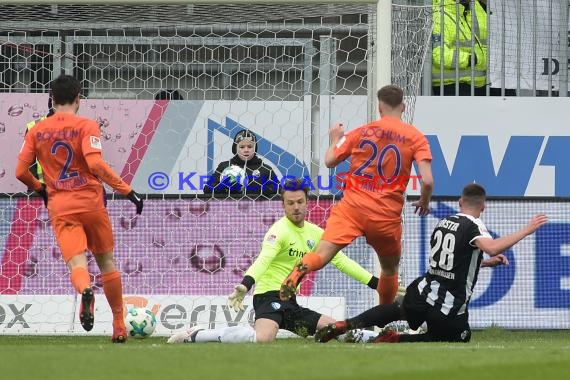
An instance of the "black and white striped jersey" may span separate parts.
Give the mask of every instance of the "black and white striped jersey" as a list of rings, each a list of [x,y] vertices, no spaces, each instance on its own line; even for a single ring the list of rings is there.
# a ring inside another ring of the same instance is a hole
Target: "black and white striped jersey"
[[[429,269],[417,285],[420,296],[427,303],[441,310],[442,314],[449,315],[462,314],[466,312],[469,301],[476,283],[482,258],[482,252],[475,244],[475,240],[482,237],[492,238],[481,220],[466,214],[459,213],[440,220],[432,233],[430,241]]]

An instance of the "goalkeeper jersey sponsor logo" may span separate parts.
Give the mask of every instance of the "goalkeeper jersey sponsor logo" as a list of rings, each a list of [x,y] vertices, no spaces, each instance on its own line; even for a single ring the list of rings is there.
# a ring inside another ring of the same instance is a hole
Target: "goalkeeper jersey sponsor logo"
[[[297,249],[291,248],[289,248],[288,253],[289,256],[293,257],[302,258],[307,252],[302,251]]]

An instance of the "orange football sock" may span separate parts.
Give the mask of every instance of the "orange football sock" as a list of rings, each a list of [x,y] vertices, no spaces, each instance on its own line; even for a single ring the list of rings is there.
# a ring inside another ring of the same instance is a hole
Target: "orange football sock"
[[[85,288],[91,286],[90,276],[88,270],[83,267],[76,267],[72,269],[70,276],[71,283],[78,293],[82,293]]]
[[[320,269],[324,266],[322,258],[317,254],[313,252],[309,252],[302,258],[301,263],[307,265],[309,272],[312,271],[316,271]]]
[[[104,292],[112,311],[113,317],[113,322],[114,326],[117,322],[120,326],[124,326],[123,318],[123,300],[121,276],[120,272],[116,271],[105,273],[104,272],[101,276],[103,287]]]
[[[381,273],[378,284],[377,291],[379,295],[380,304],[390,304],[394,303],[396,296],[398,288],[398,275],[397,273],[391,276],[388,276],[382,273]]]

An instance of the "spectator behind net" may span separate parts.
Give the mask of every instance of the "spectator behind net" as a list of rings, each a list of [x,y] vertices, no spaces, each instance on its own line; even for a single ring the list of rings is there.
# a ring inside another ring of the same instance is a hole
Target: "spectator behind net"
[[[234,155],[230,160],[221,162],[217,167],[212,176],[214,179],[203,187],[204,194],[227,195],[261,195],[268,197],[275,195],[278,191],[278,180],[273,169],[269,165],[265,164],[257,154],[257,136],[249,130],[243,129],[238,132],[234,137],[232,148],[232,152]],[[243,170],[245,174],[244,178],[238,178],[222,175],[225,169],[232,166],[237,166]]]

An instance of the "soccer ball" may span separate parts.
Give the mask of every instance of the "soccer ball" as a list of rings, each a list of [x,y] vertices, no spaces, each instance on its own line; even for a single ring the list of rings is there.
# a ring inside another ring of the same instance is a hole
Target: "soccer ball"
[[[229,182],[229,183],[233,184],[237,182],[242,182],[246,176],[246,172],[245,169],[237,165],[231,165],[222,171],[221,176],[222,182],[226,177]]]
[[[156,318],[154,314],[150,309],[142,308],[131,308],[127,313],[125,319],[125,323],[127,330],[128,335],[131,337],[140,339],[149,337],[154,332],[156,325]]]

